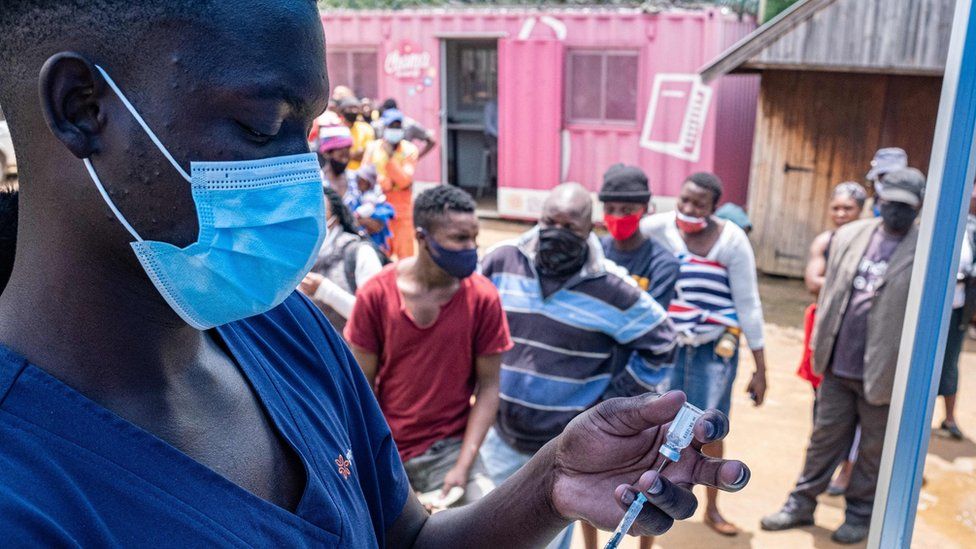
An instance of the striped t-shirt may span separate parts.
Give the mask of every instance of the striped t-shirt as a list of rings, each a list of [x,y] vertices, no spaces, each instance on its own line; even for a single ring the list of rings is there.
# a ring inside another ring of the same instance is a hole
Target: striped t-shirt
[[[726,272],[726,279],[723,285],[728,288],[735,311],[736,320],[751,350],[764,349],[763,316],[758,287],[754,253],[747,236],[738,226],[730,222],[723,222],[724,224],[718,239],[704,259],[721,265]],[[657,239],[677,256],[690,253],[676,225],[675,212],[667,212],[645,217],[641,222],[640,229],[645,236]],[[721,336],[721,331],[714,335],[713,340]],[[699,344],[705,342],[699,338]]]
[[[732,295],[727,268],[719,262],[701,257],[689,252],[684,252],[677,255],[680,264],[678,279],[675,286],[676,295],[670,304],[668,312],[677,332],[683,343],[694,345],[716,340],[728,328],[739,328],[739,321]]]
[[[670,362],[675,345],[675,334],[664,310],[650,295],[637,287],[626,275],[608,271],[599,241],[594,236],[590,238],[590,257],[584,269],[550,295],[544,296],[534,263],[538,231],[532,230],[517,241],[502,244],[486,254],[481,271],[497,286],[515,347],[504,354],[500,382],[501,403],[495,428],[502,439],[521,452],[534,452],[562,431],[573,417],[609,396],[644,393],[646,388],[637,377]],[[637,351],[644,360],[642,371],[624,369],[613,353]]]

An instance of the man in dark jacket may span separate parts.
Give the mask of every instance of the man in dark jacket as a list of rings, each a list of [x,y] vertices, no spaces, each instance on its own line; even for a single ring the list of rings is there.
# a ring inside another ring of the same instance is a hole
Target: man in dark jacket
[[[907,168],[889,173],[876,188],[881,217],[854,222],[839,229],[832,242],[825,283],[819,298],[817,319],[812,341],[814,372],[825,377],[819,389],[814,429],[810,439],[804,467],[795,489],[781,511],[763,518],[761,525],[764,530],[781,530],[812,524],[817,496],[825,490],[838,463],[846,456],[857,426],[861,426],[858,456],[846,494],[846,520],[831,538],[838,543],[858,543],[867,537],[877,481],[918,233],[915,221],[922,204],[925,178],[917,169]]]

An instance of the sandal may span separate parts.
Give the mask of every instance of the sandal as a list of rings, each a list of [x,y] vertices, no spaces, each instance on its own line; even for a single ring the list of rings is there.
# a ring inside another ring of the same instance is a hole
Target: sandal
[[[735,525],[722,518],[720,522],[715,521],[706,514],[704,518],[704,523],[715,532],[723,536],[730,537],[736,536],[740,533],[740,529]]]

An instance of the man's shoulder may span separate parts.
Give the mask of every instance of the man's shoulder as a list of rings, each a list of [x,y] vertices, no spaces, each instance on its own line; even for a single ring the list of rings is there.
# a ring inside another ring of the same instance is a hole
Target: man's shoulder
[[[284,302],[270,311],[217,328],[223,337],[246,347],[250,356],[263,357],[266,363],[277,369],[305,372],[302,377],[337,376],[340,370],[348,369],[347,348],[338,333],[321,312],[307,297],[296,291],[291,294]]]
[[[576,286],[573,290],[610,305],[620,310],[626,310],[637,304],[644,293],[625,269],[610,262],[605,271],[598,276],[588,278]]]
[[[390,291],[392,285],[395,289],[396,279],[397,261],[386,265],[357,290],[357,298],[363,296],[370,296],[380,294],[384,294]],[[369,249],[373,249],[370,245]]]
[[[464,281],[463,286],[464,290],[475,300],[480,303],[486,303],[490,304],[499,301],[499,295],[496,286],[485,276],[479,273],[474,273]]]
[[[513,239],[498,243],[487,250],[482,260],[482,270],[487,273],[492,274],[498,271],[513,270],[521,272],[525,263],[524,256],[519,248],[519,239]]]
[[[868,218],[854,221],[847,224],[837,229],[831,242],[832,251],[848,245],[858,237],[863,235],[867,232],[872,232],[881,224],[881,220],[877,218]]]
[[[497,291],[489,279],[480,273],[474,273],[466,279],[467,290],[480,295],[483,294],[497,294]]]
[[[661,270],[671,270],[676,271],[680,268],[680,263],[678,259],[671,251],[671,250],[658,239],[653,237],[648,239],[652,250],[651,255],[651,261]]]

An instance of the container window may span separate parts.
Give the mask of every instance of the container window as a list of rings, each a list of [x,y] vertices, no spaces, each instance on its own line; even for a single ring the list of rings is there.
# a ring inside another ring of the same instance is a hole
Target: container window
[[[567,90],[570,107],[569,111],[571,120],[584,121],[598,121],[602,119],[603,73],[602,65],[604,57],[600,54],[594,54],[572,53],[570,57],[570,83]]]
[[[590,51],[573,51],[568,54],[568,84],[566,88],[566,100],[568,119],[569,123],[637,123],[638,68],[638,51],[594,52]]]
[[[327,52],[327,63],[330,85],[333,89],[340,85],[350,87],[359,98],[367,97],[373,99],[378,99],[378,55],[376,50],[358,50],[331,50]]]

